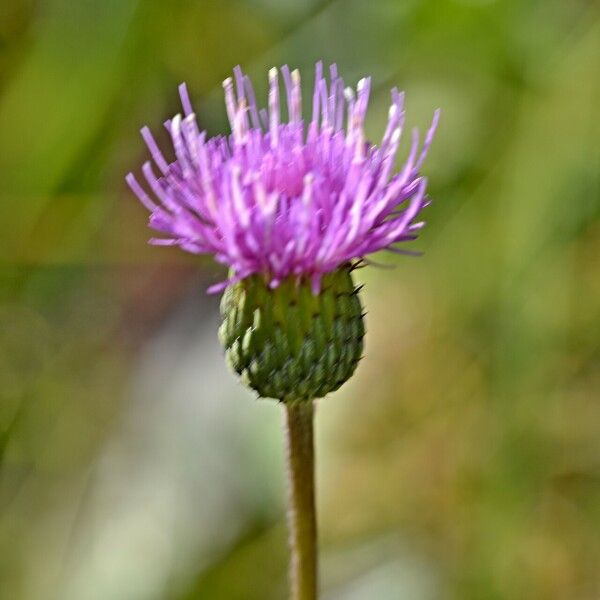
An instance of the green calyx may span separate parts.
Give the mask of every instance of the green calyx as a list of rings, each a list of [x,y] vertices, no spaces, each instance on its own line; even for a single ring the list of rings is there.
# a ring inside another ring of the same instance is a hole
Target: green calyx
[[[364,331],[362,306],[352,279],[350,265],[345,265],[325,276],[321,283],[321,292],[317,295],[312,294],[309,282],[289,278],[272,290],[261,276],[252,276],[230,286],[225,290],[221,304],[222,325],[219,330],[219,337],[224,347],[227,361],[244,383],[253,389],[262,397],[291,402],[320,398],[337,389],[353,374],[362,355]]]

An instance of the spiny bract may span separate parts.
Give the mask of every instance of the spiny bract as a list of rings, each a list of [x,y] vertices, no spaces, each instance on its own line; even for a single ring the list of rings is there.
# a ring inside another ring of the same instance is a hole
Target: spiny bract
[[[300,284],[290,277],[273,290],[261,276],[252,276],[228,287],[223,296],[221,307],[223,321],[219,333],[230,367],[241,376],[243,382],[263,397],[289,402],[319,398],[339,388],[353,373],[362,355],[364,331],[363,315],[357,288],[353,284],[350,265],[346,265],[323,278],[320,294],[314,296],[309,285]]]

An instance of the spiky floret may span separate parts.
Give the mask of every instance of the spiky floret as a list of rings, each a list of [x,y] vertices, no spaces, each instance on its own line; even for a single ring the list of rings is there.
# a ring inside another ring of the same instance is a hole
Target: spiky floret
[[[263,276],[253,275],[228,287],[223,295],[221,307],[223,321],[219,333],[229,365],[241,377],[243,382],[257,392],[259,396],[278,399],[284,402],[304,401],[322,397],[340,387],[353,373],[362,355],[364,331],[363,315],[357,288],[353,284],[350,265],[345,265],[334,272],[324,276],[319,294],[314,295],[309,285],[290,276],[275,289],[269,286]]]
[[[150,242],[161,245],[177,245],[192,253],[211,253],[217,261],[230,267],[231,278],[208,291],[218,291],[230,284],[256,274],[265,278],[274,289],[287,278],[308,279],[315,294],[319,291],[322,277],[348,262],[385,248],[403,253],[394,244],[415,239],[424,222],[416,219],[426,203],[426,180],[419,173],[437,125],[437,111],[420,152],[418,131],[414,130],[408,159],[396,175],[393,171],[404,120],[403,94],[393,89],[388,124],[379,147],[365,140],[364,125],[371,84],[370,78],[362,79],[355,90],[346,87],[333,64],[328,84],[318,63],[316,69],[311,119],[306,125],[302,117],[300,73],[282,67],[289,121],[281,122],[280,91],[277,68],[269,72],[268,110],[259,110],[250,80],[238,67],[224,83],[226,107],[233,134],[209,139],[199,130],[185,85],[179,86],[185,116],[177,115],[165,124],[172,138],[176,159],[170,162],[162,154],[147,127],[141,131],[160,175],[148,161],[141,170],[157,201],[153,201],[131,173],[126,180],[150,213],[150,226],[166,236]]]

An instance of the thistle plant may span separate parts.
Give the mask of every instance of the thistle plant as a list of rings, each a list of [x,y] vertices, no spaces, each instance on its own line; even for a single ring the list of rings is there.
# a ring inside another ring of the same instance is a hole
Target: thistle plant
[[[289,484],[289,511],[292,599],[303,600],[317,598],[317,532],[315,507],[313,421],[315,400],[335,391],[352,376],[363,354],[364,314],[352,271],[370,260],[365,257],[380,250],[414,254],[398,245],[415,239],[424,225],[419,214],[428,203],[425,178],[419,174],[440,117],[437,110],[421,147],[416,129],[404,166],[395,172],[396,157],[405,118],[403,94],[394,88],[387,126],[379,147],[365,140],[364,125],[371,85],[370,77],[360,80],[356,90],[345,86],[333,65],[327,82],[320,62],[316,66],[311,120],[303,120],[300,74],[285,67],[269,71],[268,109],[259,109],[250,80],[238,66],[223,85],[231,135],[209,138],[199,130],[185,84],[179,88],[184,113],[164,123],[173,141],[175,158],[167,161],[147,128],[141,129],[152,159],[141,167],[147,186],[145,190],[131,173],[126,182],[150,213],[149,225],[163,236],[149,240],[154,245],[175,245],[193,254],[210,254],[229,269],[228,278],[208,289],[210,293],[223,292],[219,336],[231,369],[262,398],[275,398],[284,406]],[[286,96],[287,120],[282,121],[280,93]]]

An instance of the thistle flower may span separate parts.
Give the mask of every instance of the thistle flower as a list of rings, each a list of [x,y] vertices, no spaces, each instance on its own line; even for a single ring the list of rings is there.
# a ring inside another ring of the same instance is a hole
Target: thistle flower
[[[147,127],[141,131],[160,176],[147,161],[141,171],[159,203],[154,202],[130,173],[126,180],[150,213],[150,227],[166,236],[152,239],[151,244],[177,245],[188,252],[213,255],[217,261],[230,267],[230,278],[208,289],[216,293],[230,284],[258,274],[274,289],[288,277],[310,281],[313,294],[318,294],[322,277],[347,263],[383,249],[398,251],[397,244],[415,239],[424,222],[416,219],[426,203],[426,179],[419,174],[438,122],[437,111],[419,154],[419,133],[414,129],[408,159],[397,174],[392,175],[404,120],[403,94],[394,89],[387,127],[379,147],[365,140],[364,125],[371,85],[370,77],[359,81],[356,92],[345,85],[332,65],[329,86],[318,63],[316,68],[311,121],[306,124],[302,117],[300,74],[285,67],[281,69],[287,101],[288,122],[282,122],[278,70],[269,70],[268,112],[258,108],[251,82],[238,66],[235,70],[235,89],[232,77],[224,81],[226,107],[233,134],[206,139],[206,133],[199,130],[185,84],[179,87],[185,117],[177,115],[165,124],[172,138],[176,160],[170,163],[162,154]]]
[[[221,304],[222,320],[219,334],[230,366],[261,396],[275,398],[285,403],[288,471],[290,480],[289,523],[292,554],[292,599],[304,600],[317,598],[316,512],[314,498],[313,401],[340,387],[353,373],[363,351],[364,315],[351,270],[369,254],[382,250],[411,253],[397,245],[415,239],[424,222],[417,219],[426,202],[426,180],[419,173],[437,126],[438,111],[419,151],[419,133],[414,130],[408,158],[398,172],[393,174],[404,118],[403,95],[393,88],[388,123],[379,147],[365,140],[364,125],[371,84],[370,77],[360,81],[356,91],[346,87],[332,65],[328,84],[318,63],[316,68],[311,120],[306,125],[302,117],[300,73],[282,67],[288,119],[282,123],[278,70],[269,71],[268,110],[259,110],[249,78],[238,67],[224,83],[226,107],[232,134],[208,139],[199,130],[185,84],[179,87],[185,116],[177,115],[165,124],[172,138],[176,159],[168,163],[147,128],[141,130],[160,175],[148,161],[141,170],[157,201],[153,201],[131,173],[127,177],[128,184],[150,212],[150,226],[165,236],[150,241],[159,245],[177,245],[188,252],[213,255],[217,261],[229,267],[229,278],[209,289],[210,293],[225,290]]]
[[[302,117],[300,72],[282,68],[288,120],[282,121],[278,69],[269,70],[268,111],[258,107],[250,79],[236,66],[234,77],[224,80],[225,102],[232,135],[210,138],[199,130],[185,84],[179,88],[185,116],[177,115],[165,124],[172,138],[176,158],[172,163],[165,159],[147,127],[141,131],[160,176],[148,160],[141,169],[158,202],[153,201],[131,173],[127,177],[128,184],[150,212],[149,226],[165,235],[150,242],[159,245],[177,245],[188,252],[212,254],[217,261],[230,267],[228,279],[208,289],[212,293],[228,288],[223,299],[220,335],[230,365],[257,394],[286,401],[319,398],[338,388],[352,375],[362,354],[364,329],[362,308],[351,275],[352,266],[380,249],[409,254],[397,245],[415,239],[425,222],[417,218],[426,203],[426,179],[418,173],[434,135],[439,115],[437,111],[419,152],[419,131],[413,130],[412,143],[407,160],[397,174],[392,174],[405,118],[403,94],[394,88],[387,126],[379,147],[365,140],[364,125],[371,85],[370,78],[361,79],[355,91],[344,85],[335,65],[331,66],[329,84],[324,77],[321,62],[316,65],[311,121],[306,124]]]

